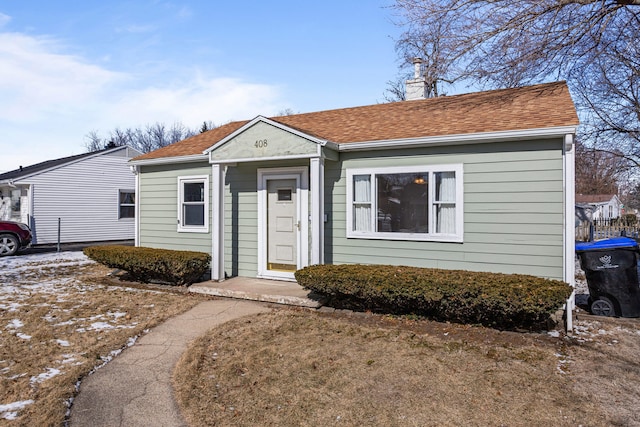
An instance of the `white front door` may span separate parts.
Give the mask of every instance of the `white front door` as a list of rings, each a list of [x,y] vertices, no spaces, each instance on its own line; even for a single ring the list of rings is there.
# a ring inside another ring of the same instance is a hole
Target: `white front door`
[[[295,179],[267,179],[267,271],[294,273],[298,266],[297,239],[300,226],[297,209],[297,184]]]
[[[259,170],[259,201],[258,205],[259,217],[259,261],[258,276],[277,279],[294,279],[293,273],[298,269],[307,265],[308,255],[308,221],[302,220],[308,217],[308,187],[306,170],[299,169]]]

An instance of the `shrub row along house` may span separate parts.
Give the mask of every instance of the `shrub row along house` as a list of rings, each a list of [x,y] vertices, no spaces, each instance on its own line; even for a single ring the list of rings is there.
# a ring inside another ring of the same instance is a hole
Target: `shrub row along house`
[[[140,246],[208,252],[213,256],[211,275],[214,280],[237,276],[292,280],[294,271],[308,265],[324,263],[394,264],[437,268],[528,274],[574,282],[574,134],[579,121],[565,82],[558,82],[527,87],[341,109],[233,122],[132,159],[137,176],[136,244]]]

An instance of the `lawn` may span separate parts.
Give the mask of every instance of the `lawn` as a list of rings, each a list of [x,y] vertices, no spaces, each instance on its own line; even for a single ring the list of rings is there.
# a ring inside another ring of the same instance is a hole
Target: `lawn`
[[[640,397],[640,325],[635,321],[621,325],[590,320],[578,321],[576,337],[567,338],[560,334],[502,332],[486,328],[376,316],[331,315],[299,310],[277,310],[270,313],[227,323],[195,341],[182,358],[174,374],[174,386],[184,415],[192,426],[363,426],[637,426]]]
[[[179,294],[111,285],[106,276],[109,270],[89,260],[80,252],[62,252],[48,254],[28,255],[0,258],[0,424],[37,426],[62,425],[80,379],[115,356],[126,347],[133,344],[138,336],[169,317],[185,311],[198,302],[197,298]]]
[[[640,319],[602,319],[579,314],[574,335],[502,332],[487,328],[367,314],[325,313],[299,309],[276,309],[272,313],[244,318],[222,325],[192,343],[175,370],[174,385],[183,413],[191,425],[304,426],[329,425],[352,426],[529,426],[533,425],[584,426],[640,426],[637,414],[640,394]],[[137,336],[169,317],[186,310],[198,302],[198,297],[140,287],[117,286],[105,276],[109,271],[76,252],[0,258],[0,425],[62,425],[80,379],[134,343]]]

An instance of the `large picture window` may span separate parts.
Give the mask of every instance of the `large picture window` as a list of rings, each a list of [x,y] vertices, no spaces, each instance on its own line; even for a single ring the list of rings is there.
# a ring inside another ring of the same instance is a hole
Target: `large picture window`
[[[190,177],[180,177],[178,180],[179,194],[178,217],[178,231],[197,232],[208,232],[209,192],[209,176],[192,176]]]
[[[398,167],[369,169],[347,169],[348,184],[347,193],[347,238],[369,238],[407,240],[462,241],[463,229],[462,164],[455,165]]]

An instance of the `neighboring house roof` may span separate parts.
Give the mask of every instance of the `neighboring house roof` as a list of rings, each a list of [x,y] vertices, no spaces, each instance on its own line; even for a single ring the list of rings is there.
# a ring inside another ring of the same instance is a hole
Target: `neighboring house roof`
[[[50,160],[24,167],[20,167],[17,169],[0,174],[0,182],[11,181],[27,177],[32,175],[59,167],[87,158],[104,154],[109,152],[113,152],[125,149],[133,150],[134,153],[140,153],[140,152],[127,146],[120,146],[118,147],[105,149],[66,157],[57,159]]]
[[[429,137],[561,127],[578,125],[577,114],[565,81],[532,86],[418,100],[405,101],[276,117],[271,120],[309,135],[338,144],[352,144],[376,141],[402,140]],[[134,161],[173,157],[199,155],[250,121],[241,121],[230,123],[135,158]]]
[[[589,195],[577,194],[575,198],[576,204],[580,203],[585,204],[595,204],[608,203],[618,195],[614,194],[607,194]]]

